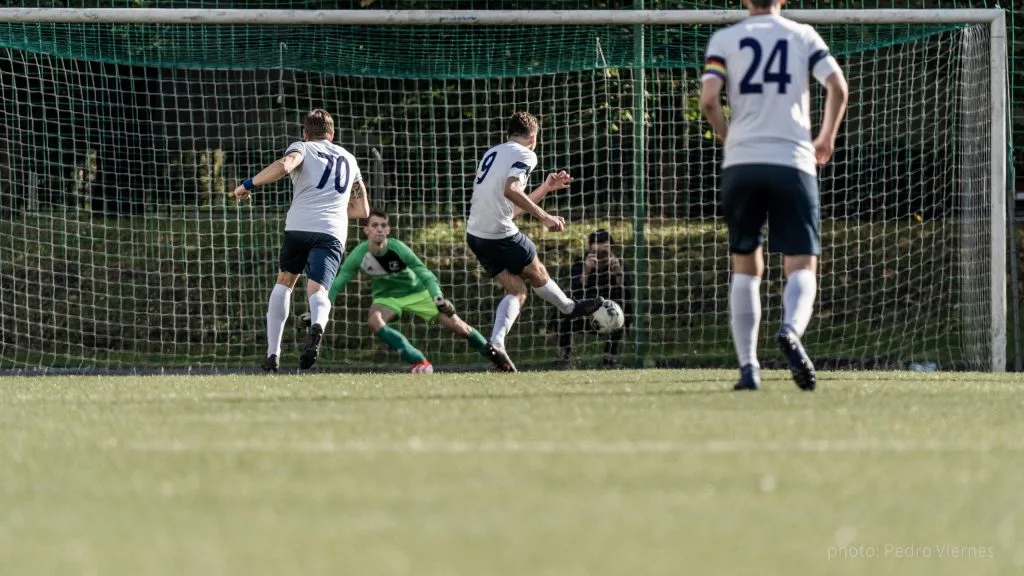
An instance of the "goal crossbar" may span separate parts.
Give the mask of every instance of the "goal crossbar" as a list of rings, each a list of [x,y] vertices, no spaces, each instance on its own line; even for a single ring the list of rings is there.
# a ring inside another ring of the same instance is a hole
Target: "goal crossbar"
[[[442,25],[447,26],[502,25],[557,26],[572,25],[630,25],[727,24],[742,20],[748,13],[743,10],[642,10],[630,11],[608,10],[368,10],[283,10],[115,8],[75,9],[71,8],[1,8],[0,23],[229,24],[374,25]],[[992,23],[1005,13],[999,9],[951,9],[929,10],[894,9],[862,10],[806,10],[794,9],[783,12],[788,19],[809,24],[952,24],[956,23],[973,24]]]

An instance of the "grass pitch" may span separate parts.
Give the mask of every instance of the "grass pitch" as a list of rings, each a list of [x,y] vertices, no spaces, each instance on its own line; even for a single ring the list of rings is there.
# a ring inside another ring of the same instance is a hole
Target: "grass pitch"
[[[176,574],[543,575],[763,574],[1014,574],[1024,572],[1024,382],[1011,375],[882,373],[827,373],[815,393],[800,393],[782,372],[766,374],[766,391],[732,394],[733,371],[619,371],[601,372],[395,376],[378,375],[0,379],[0,574]]]

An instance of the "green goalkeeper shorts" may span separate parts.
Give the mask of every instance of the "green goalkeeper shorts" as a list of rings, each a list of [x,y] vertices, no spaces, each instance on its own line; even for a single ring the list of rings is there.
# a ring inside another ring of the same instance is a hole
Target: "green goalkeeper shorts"
[[[428,291],[424,290],[404,297],[387,297],[375,299],[371,304],[387,308],[393,311],[400,317],[406,312],[413,314],[429,322],[433,321],[441,314],[434,302],[432,297]]]

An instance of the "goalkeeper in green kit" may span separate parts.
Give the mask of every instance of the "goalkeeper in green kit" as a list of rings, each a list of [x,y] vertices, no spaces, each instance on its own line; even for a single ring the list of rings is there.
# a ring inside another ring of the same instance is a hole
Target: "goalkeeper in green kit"
[[[332,303],[340,291],[361,271],[369,275],[371,279],[373,301],[369,311],[368,324],[377,337],[399,353],[402,359],[412,364],[411,373],[431,373],[434,369],[423,353],[414,347],[405,336],[386,324],[406,311],[429,322],[437,320],[452,333],[466,338],[470,345],[502,371],[512,372],[517,371],[506,353],[493,348],[481,334],[456,315],[454,305],[442,295],[436,278],[406,244],[389,236],[390,230],[388,214],[380,211],[371,211],[364,231],[369,239],[359,244],[347,257],[329,289],[329,298]]]

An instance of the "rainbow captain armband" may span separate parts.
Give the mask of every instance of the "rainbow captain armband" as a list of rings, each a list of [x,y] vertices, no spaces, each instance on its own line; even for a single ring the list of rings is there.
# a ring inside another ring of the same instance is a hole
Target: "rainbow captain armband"
[[[724,59],[716,56],[708,56],[705,61],[705,66],[702,79],[711,76],[717,77],[723,80],[727,79],[727,71]]]
[[[254,186],[253,179],[251,178],[247,178],[242,182],[242,186],[248,191],[252,191],[255,185]]]

